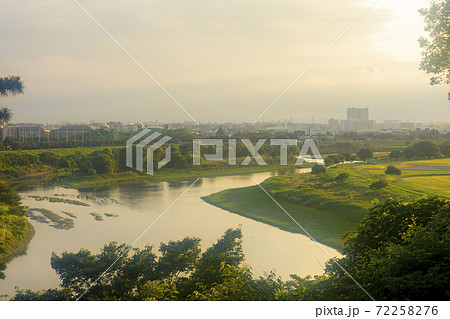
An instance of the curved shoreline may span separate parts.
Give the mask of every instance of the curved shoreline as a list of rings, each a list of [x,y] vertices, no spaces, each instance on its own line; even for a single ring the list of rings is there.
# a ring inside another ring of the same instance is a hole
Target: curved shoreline
[[[0,256],[0,263],[6,263],[13,259],[14,258],[19,256],[24,252],[31,241],[34,237],[35,233],[35,229],[31,223],[27,220],[28,230],[28,231],[20,242],[9,250],[10,251],[5,254],[6,255]]]
[[[279,208],[273,203],[271,199],[256,186],[250,186],[236,189],[230,189],[208,195],[202,197],[202,200],[209,204],[224,210],[230,213],[239,215],[277,228],[287,232],[301,234],[310,237]],[[313,236],[314,240],[323,245],[328,246],[342,253],[343,251],[343,237],[346,232],[352,230],[356,227],[356,223],[338,218],[335,213],[325,211],[310,207],[295,205],[281,201],[281,205],[285,209]],[[330,225],[323,220],[332,220]]]

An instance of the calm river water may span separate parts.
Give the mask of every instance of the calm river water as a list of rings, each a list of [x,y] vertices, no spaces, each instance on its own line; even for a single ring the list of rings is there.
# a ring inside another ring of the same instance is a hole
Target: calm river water
[[[120,184],[100,189],[78,191],[78,190],[43,184],[31,185],[20,190],[23,200],[23,204],[32,208],[45,208],[66,218],[62,211],[75,215],[73,229],[63,230],[53,228],[46,224],[30,220],[36,230],[35,236],[29,245],[26,254],[13,259],[7,264],[6,279],[0,281],[0,294],[14,295],[15,288],[38,290],[58,287],[59,279],[50,266],[50,259],[52,252],[60,253],[64,251],[75,252],[84,247],[97,253],[107,243],[114,241],[121,243],[131,243],[169,207],[175,199],[187,189],[194,180],[168,182]],[[269,177],[278,174],[274,172],[205,178],[201,178],[134,246],[141,247],[151,243],[157,249],[160,242],[182,239],[186,236],[200,237],[203,250],[215,242],[228,228],[242,225],[245,262],[252,268],[255,275],[261,275],[266,271],[274,270],[285,280],[293,273],[301,276],[319,274],[323,272],[321,267],[329,258],[317,245],[304,235],[290,233],[268,225],[228,212],[204,202],[200,197],[226,189],[254,185],[252,178],[260,182]],[[84,201],[91,206],[83,206],[37,199],[30,196],[55,197]],[[332,256],[341,256],[336,250],[322,245]],[[103,216],[104,221],[97,221],[90,213],[94,212]],[[105,213],[118,215],[118,217],[106,217]]]

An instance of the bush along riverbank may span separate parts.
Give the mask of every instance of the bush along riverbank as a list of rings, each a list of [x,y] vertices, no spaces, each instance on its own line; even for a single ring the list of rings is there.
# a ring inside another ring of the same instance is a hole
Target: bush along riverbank
[[[27,221],[25,208],[21,206],[19,194],[6,183],[4,181],[0,181],[0,277],[4,277],[1,271],[5,269],[4,261],[22,252],[34,236],[34,227]]]

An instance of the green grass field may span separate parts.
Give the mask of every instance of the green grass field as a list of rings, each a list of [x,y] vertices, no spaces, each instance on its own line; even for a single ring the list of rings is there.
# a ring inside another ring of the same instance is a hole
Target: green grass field
[[[407,202],[430,196],[437,196],[450,198],[450,159],[401,162],[395,164],[402,170],[402,175],[398,176],[387,175],[383,172],[387,169],[385,164],[347,164],[328,169],[324,175],[316,176],[309,174],[275,176],[268,179],[261,184],[281,205],[302,226],[318,241],[342,250],[342,237],[346,232],[354,230],[358,222],[367,214],[367,210],[375,204],[382,202],[389,198],[393,198]],[[291,232],[302,233],[301,229],[257,186],[227,190],[204,197],[205,201],[229,211],[272,225]],[[369,185],[381,178],[388,180],[388,187],[378,190],[370,190]],[[349,173],[349,178],[343,182],[338,182],[334,179],[341,173]]]

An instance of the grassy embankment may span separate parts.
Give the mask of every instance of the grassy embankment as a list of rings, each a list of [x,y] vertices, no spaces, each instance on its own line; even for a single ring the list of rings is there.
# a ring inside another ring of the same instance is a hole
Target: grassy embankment
[[[159,171],[155,172],[153,176],[147,174],[134,171],[130,171],[121,173],[116,173],[107,175],[99,174],[93,176],[77,175],[76,174],[59,177],[57,184],[80,189],[81,188],[98,187],[111,184],[144,180],[153,181],[155,182],[188,179],[193,179],[203,177],[210,177],[241,174],[246,174],[269,171],[282,170],[289,168],[294,168],[294,166],[268,165],[266,166],[230,166],[226,165],[217,165],[213,167],[209,165],[204,165],[200,168],[196,169],[162,169]]]
[[[25,216],[25,210],[20,204],[20,196],[8,185],[2,181],[0,181],[0,271],[1,269],[1,263],[7,259],[23,251],[28,243],[34,237],[34,228],[27,220]],[[0,278],[2,275],[1,270],[0,272]]]
[[[22,216],[8,215],[4,215],[0,213],[0,263],[4,261],[8,258],[19,253],[24,250],[27,245],[33,237],[35,232],[33,226],[28,222],[26,218]],[[0,210],[4,209],[0,206]]]
[[[399,176],[385,175],[386,164],[347,164],[328,169],[324,175],[316,176],[309,174],[277,176],[269,178],[261,184],[286,210],[297,221],[318,241],[341,250],[343,242],[342,237],[346,232],[354,230],[357,224],[367,213],[368,208],[391,197],[402,201],[412,201],[427,196],[439,196],[450,198],[450,159],[439,159],[435,160],[413,161],[405,163],[397,163],[403,174]],[[302,233],[301,229],[257,186],[227,190],[204,197],[207,202],[234,213],[275,226],[287,231],[298,233]],[[370,190],[369,185],[380,178],[385,178],[388,182],[388,187],[378,190]],[[345,172],[349,174],[347,181],[339,182],[335,180],[338,175]]]

